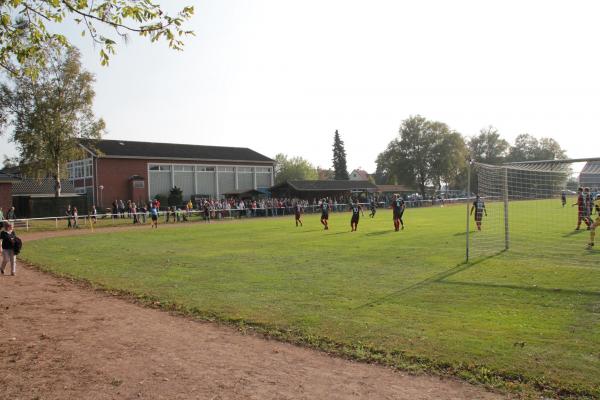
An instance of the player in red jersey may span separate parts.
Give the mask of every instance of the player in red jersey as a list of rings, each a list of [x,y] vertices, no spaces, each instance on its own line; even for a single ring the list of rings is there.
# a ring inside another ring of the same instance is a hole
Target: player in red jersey
[[[578,206],[578,214],[577,225],[575,230],[579,230],[582,220],[586,224],[589,230],[590,224],[589,220],[586,215],[586,201],[583,188],[579,186],[578,191],[577,202],[571,206]]]
[[[301,218],[303,211],[303,207],[299,204],[301,203],[297,202],[294,207],[295,219],[295,223],[297,228],[299,223],[300,226],[304,226],[303,225]]]

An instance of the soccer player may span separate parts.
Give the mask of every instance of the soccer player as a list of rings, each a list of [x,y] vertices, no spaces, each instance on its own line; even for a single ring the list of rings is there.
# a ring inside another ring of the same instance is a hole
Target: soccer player
[[[487,212],[484,201],[480,197],[479,195],[476,195],[476,199],[473,203],[470,213],[472,216],[474,211],[475,211],[475,220],[477,227],[478,230],[481,231],[481,228],[482,218],[485,212],[485,216],[487,217]]]
[[[578,209],[578,214],[577,225],[575,230],[579,230],[582,221],[589,227],[590,223],[586,216],[585,212],[586,206],[585,202],[584,189],[581,187],[579,187],[578,190],[577,202],[571,205],[573,206],[577,205]]]
[[[376,213],[376,203],[374,198],[372,198],[370,202],[370,211],[371,211],[370,216],[371,218],[375,218],[374,217]]]
[[[324,225],[324,230],[328,230],[329,207],[329,203],[327,198],[323,198],[321,204],[320,203],[321,213],[321,218],[320,222]]]
[[[584,190],[584,202],[585,206],[584,211],[585,216],[588,222],[588,225],[587,230],[591,229],[592,220],[593,208],[593,201],[589,187],[585,187]]]
[[[352,205],[351,208],[352,213],[351,222],[351,231],[356,231],[359,220],[359,217],[361,213],[364,217],[364,213],[361,205],[355,200]]]
[[[399,194],[395,194],[394,199],[392,203],[393,213],[393,219],[394,223],[395,231],[399,231],[401,226],[402,231],[404,228],[404,226],[402,218],[405,207],[405,201],[401,198]]]
[[[567,199],[566,198],[566,193],[567,192],[563,191],[561,193],[561,203],[563,208],[565,207]]]
[[[209,200],[205,200],[203,204],[203,208],[204,220],[208,223],[210,223],[211,222],[210,217],[210,205],[208,201]]]
[[[156,203],[154,201],[151,206],[150,212],[151,216],[151,228],[157,228],[158,226],[158,208]]]
[[[594,211],[596,212],[597,216],[594,222],[591,224],[590,229],[590,241],[587,247],[588,249],[592,249],[594,246],[595,234],[595,230],[597,226],[600,226],[600,194],[597,194],[596,197],[595,202],[593,205]]]
[[[299,223],[301,227],[303,224],[301,218],[303,211],[303,207],[301,206],[299,201],[294,205],[295,221],[296,226],[297,228]]]

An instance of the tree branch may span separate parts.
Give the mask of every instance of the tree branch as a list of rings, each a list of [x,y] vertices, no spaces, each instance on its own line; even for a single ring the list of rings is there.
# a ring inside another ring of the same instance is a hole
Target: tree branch
[[[74,7],[67,1],[63,0],[62,2],[70,11],[80,15],[85,18],[96,20],[109,25],[115,28],[122,28],[134,32],[150,32],[159,31],[164,29],[172,25],[172,23],[166,24],[166,25],[161,22],[160,25],[152,28],[148,27],[140,28],[136,28],[101,18],[89,13],[84,12],[79,10]]]

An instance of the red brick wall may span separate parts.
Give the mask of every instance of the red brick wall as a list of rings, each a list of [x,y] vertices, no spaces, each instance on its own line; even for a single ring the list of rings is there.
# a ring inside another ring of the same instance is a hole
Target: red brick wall
[[[149,163],[178,164],[203,164],[200,162],[173,160],[159,160],[127,159],[101,158],[97,160],[97,167],[98,171],[97,178],[96,187],[103,185],[102,198],[102,207],[106,208],[111,207],[112,202],[116,199],[126,201],[131,197],[131,183],[128,178],[133,175],[138,175],[143,177],[145,182],[144,195],[143,201],[148,201],[148,173],[147,166]],[[207,162],[208,165],[254,165],[251,163],[218,162]],[[97,203],[100,203],[100,193],[98,190],[98,195]],[[273,165],[259,164],[257,166],[271,166]],[[132,201],[139,201],[137,198]],[[96,206],[100,209],[100,204]]]
[[[96,186],[103,185],[102,196],[102,205],[98,205],[98,208],[102,207],[106,208],[111,207],[112,202],[116,199],[126,201],[130,198],[130,184],[129,177],[133,175],[141,175],[145,180],[147,186],[147,160],[123,159],[104,159],[100,158],[97,163],[98,172]],[[100,194],[98,190],[98,203],[100,203]],[[147,201],[146,197],[142,200]]]
[[[0,207],[2,208],[4,216],[6,216],[6,214],[12,205],[12,183],[0,183]]]

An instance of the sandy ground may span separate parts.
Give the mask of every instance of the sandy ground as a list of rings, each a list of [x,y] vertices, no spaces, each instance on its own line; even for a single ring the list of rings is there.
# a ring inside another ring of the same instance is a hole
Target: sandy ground
[[[231,328],[172,315],[166,312],[143,307],[105,293],[94,291],[21,265],[15,277],[0,274],[0,399],[270,399],[497,399],[503,397],[456,380],[425,376],[411,376],[383,367],[353,362],[308,349],[268,340],[252,335],[243,335]],[[28,241],[41,235],[28,235]]]

